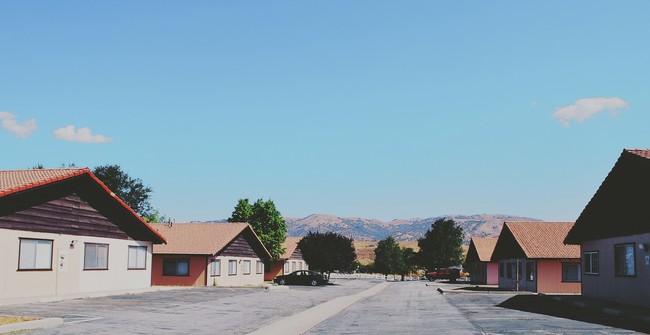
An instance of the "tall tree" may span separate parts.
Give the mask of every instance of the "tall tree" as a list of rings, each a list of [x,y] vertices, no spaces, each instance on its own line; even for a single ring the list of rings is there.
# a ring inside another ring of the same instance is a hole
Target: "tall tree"
[[[356,259],[356,253],[352,239],[336,233],[330,232],[323,233],[317,232],[310,232],[297,244],[305,260],[311,269],[313,269],[328,273],[328,277],[331,272],[337,270],[341,270],[345,271],[351,269]]]
[[[416,260],[416,254],[413,248],[407,247],[401,249],[402,257],[402,266],[399,272],[401,275],[402,282],[404,279],[405,275],[409,274],[416,271],[417,267]]]
[[[95,167],[93,172],[98,179],[102,181],[105,185],[138,214],[145,219],[152,216],[155,212],[149,201],[152,190],[150,187],[144,185],[140,178],[133,178],[123,171],[119,165],[104,165]]]
[[[248,222],[259,238],[271,255],[273,259],[278,259],[284,252],[283,244],[286,236],[287,230],[286,223],[282,216],[271,199],[265,201],[258,199],[252,206],[248,199],[239,199],[237,204],[228,221],[231,222]]]
[[[230,222],[249,222],[249,221],[253,215],[253,207],[250,203],[248,198],[244,199],[239,199],[237,204],[230,217],[227,221]]]
[[[380,241],[374,251],[375,257],[374,266],[375,264],[375,271],[383,274],[386,276],[390,274],[396,274],[401,273],[404,266],[404,261],[401,248],[398,243],[394,240],[392,236],[390,236],[385,239]]]
[[[428,269],[453,266],[461,264],[462,260],[462,247],[463,229],[454,220],[441,218],[432,223],[431,228],[425,233],[424,237],[418,240],[419,251],[418,254],[418,263]]]

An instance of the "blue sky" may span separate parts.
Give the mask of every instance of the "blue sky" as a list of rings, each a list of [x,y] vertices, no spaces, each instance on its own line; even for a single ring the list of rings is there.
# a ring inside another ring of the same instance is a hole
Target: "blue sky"
[[[650,2],[560,1],[497,1],[493,2],[381,1],[1,1],[0,6],[0,142],[4,154],[0,169],[26,169],[38,164],[53,168],[72,162],[81,167],[116,164],[154,189],[152,205],[178,222],[227,218],[239,198],[271,198],[283,215],[298,217],[321,213],[386,220],[452,214],[504,213],[548,220],[575,220],[625,148],[650,148],[647,128],[650,123],[650,46],[648,42]]]

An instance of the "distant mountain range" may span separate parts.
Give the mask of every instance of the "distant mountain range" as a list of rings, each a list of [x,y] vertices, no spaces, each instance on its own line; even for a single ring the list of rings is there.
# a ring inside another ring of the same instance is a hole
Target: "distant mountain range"
[[[469,240],[473,237],[492,237],[498,236],[504,221],[541,221],[537,219],[499,214],[449,215],[426,218],[397,219],[388,222],[384,222],[379,220],[354,217],[342,217],[326,214],[313,214],[304,218],[285,217],[289,236],[303,236],[310,232],[334,232],[349,237],[357,241],[378,241],[392,235],[397,241],[413,241],[422,237],[427,230],[431,228],[432,223],[441,218],[451,218],[460,225],[465,233],[464,243],[469,245]],[[225,220],[216,220],[212,222],[222,222]]]
[[[454,215],[447,215],[438,217],[424,218],[398,219],[387,222],[371,219],[352,217],[341,217],[325,214],[315,214],[302,218],[285,218],[290,236],[303,236],[310,232],[333,232],[350,237],[357,241],[378,241],[390,236],[399,241],[413,241],[424,236],[425,232],[431,228],[432,223],[441,218],[451,218],[462,227],[465,234],[464,243],[469,245],[469,240],[473,237],[490,237],[499,235],[504,221],[541,221],[533,218],[496,214]]]

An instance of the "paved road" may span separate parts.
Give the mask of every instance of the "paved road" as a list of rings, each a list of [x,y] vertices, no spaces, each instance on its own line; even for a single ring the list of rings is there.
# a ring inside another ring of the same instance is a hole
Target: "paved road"
[[[40,304],[13,305],[0,307],[0,314],[22,314],[52,317],[62,317],[65,323],[63,327],[36,331],[31,334],[91,334],[95,335],[110,334],[246,334],[266,325],[323,303],[334,298],[358,293],[379,284],[381,280],[339,280],[333,285],[318,287],[307,287],[293,286],[289,289],[267,291],[262,289],[250,288],[222,288],[206,287],[97,298],[71,300]]]
[[[19,305],[0,307],[0,314],[24,314],[65,318],[63,327],[36,331],[32,334],[245,334],[261,329],[270,334],[290,334],[289,329],[273,327],[294,322],[314,325],[306,334],[573,334],[635,334],[624,327],[636,329],[631,321],[620,317],[605,318],[541,296],[506,293],[452,293],[460,285],[432,284],[425,282],[393,282],[385,284],[383,280],[360,280],[337,280],[336,284],[320,287],[292,287],[288,289],[266,291],[262,289],[244,288],[233,289],[208,287],[155,292],[99,298],[80,299],[48,303]],[[323,321],[312,317],[327,309],[330,317]],[[344,309],[336,309],[337,301],[352,303]],[[437,292],[437,287],[447,291],[444,295]]]
[[[505,334],[636,334],[636,332],[591,322],[608,322],[600,315],[594,315],[582,310],[586,322],[555,316],[548,314],[567,315],[575,318],[576,308],[553,301],[542,296],[532,295],[517,295],[510,293],[454,293],[454,289],[461,285],[439,284],[432,284],[420,282],[395,282],[377,294],[348,308],[311,329],[307,334]],[[620,326],[629,324],[630,320],[612,317],[612,321]],[[438,293],[437,288],[442,288],[445,294]],[[533,312],[527,312],[526,309],[537,309]]]

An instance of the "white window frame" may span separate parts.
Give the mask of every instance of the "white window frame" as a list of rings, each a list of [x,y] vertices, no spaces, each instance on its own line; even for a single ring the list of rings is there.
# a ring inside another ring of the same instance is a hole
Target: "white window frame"
[[[221,260],[215,258],[211,260],[211,262],[210,275],[213,277],[222,275],[221,274]]]
[[[229,260],[228,267],[228,274],[231,276],[237,275],[237,269],[238,265],[237,264],[237,260]]]
[[[264,270],[263,262],[258,260],[257,262],[256,260],[256,274],[262,274]]]
[[[147,246],[128,246],[128,264],[127,270],[145,270],[147,263]]]
[[[600,268],[599,263],[599,251],[588,251],[584,253],[584,273],[588,275],[598,275],[599,273]]]
[[[251,273],[251,261],[249,260],[243,260],[243,268],[242,273],[245,275],[250,275]]]
[[[290,273],[290,263],[287,259],[287,261],[285,261],[284,268],[284,274],[286,274]]]
[[[109,245],[101,243],[90,243],[86,242],[84,250],[84,270],[108,270],[109,260]],[[103,250],[105,250],[105,256],[102,260],[102,256]]]
[[[23,238],[19,238],[19,253],[18,270],[23,271],[52,271],[53,240]]]

